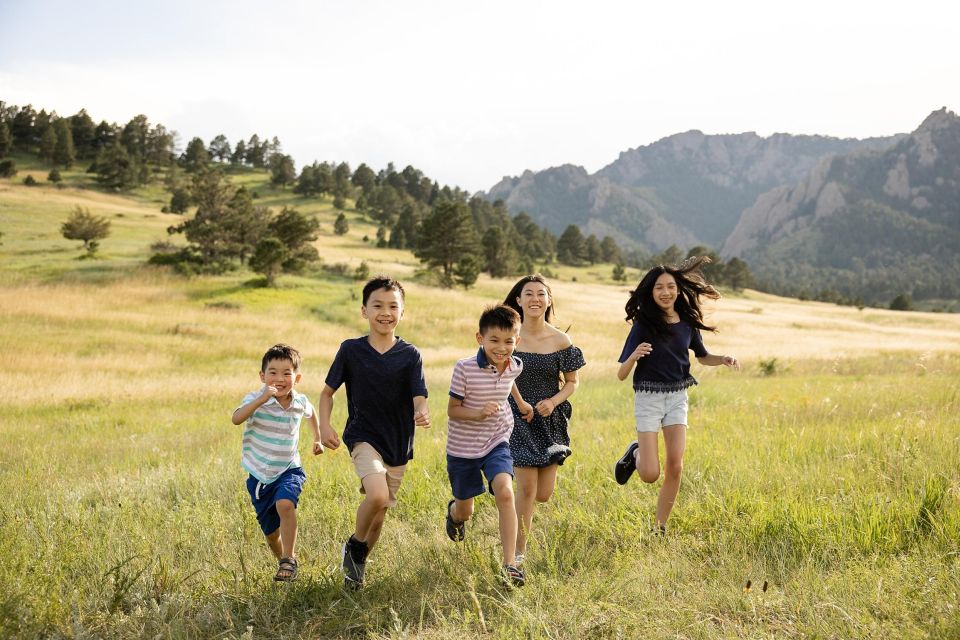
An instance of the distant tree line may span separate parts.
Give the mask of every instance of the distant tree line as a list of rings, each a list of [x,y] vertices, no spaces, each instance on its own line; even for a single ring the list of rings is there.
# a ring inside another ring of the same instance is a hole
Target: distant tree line
[[[161,180],[171,197],[164,211],[181,214],[196,206],[196,214],[171,228],[171,233],[183,233],[189,247],[174,251],[169,247],[159,247],[153,261],[172,262],[185,271],[221,271],[236,265],[250,265],[272,280],[278,272],[301,270],[315,259],[297,237],[316,238],[316,222],[287,207],[278,216],[254,203],[255,194],[231,185],[224,172],[241,166],[269,171],[271,184],[280,189],[292,185],[293,192],[304,197],[332,197],[335,208],[345,210],[351,201],[355,209],[377,225],[376,247],[412,250],[444,286],[471,286],[482,271],[496,278],[531,272],[558,259],[569,264],[620,261],[621,251],[612,238],[561,241],[523,212],[512,217],[502,201],[491,202],[455,187],[443,186],[410,165],[398,172],[392,162],[378,172],[363,163],[353,169],[345,162],[312,162],[297,173],[293,159],[282,151],[280,140],[254,136],[231,143],[224,134],[206,142],[194,136],[180,153],[177,133],[138,115],[122,126],[102,120],[97,124],[84,108],[68,118],[27,105],[20,107],[0,102],[0,157],[12,150],[35,154],[56,169],[84,161],[102,188],[123,191]],[[334,225],[335,233],[347,233],[349,225],[344,215]]]

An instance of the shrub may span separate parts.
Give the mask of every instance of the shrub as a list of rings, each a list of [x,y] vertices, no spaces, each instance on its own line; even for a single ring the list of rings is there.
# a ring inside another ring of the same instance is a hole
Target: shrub
[[[9,159],[0,161],[0,177],[9,178],[14,176],[18,173],[14,161]]]
[[[27,186],[34,186],[38,184],[38,182],[32,175],[28,175],[23,179],[23,184]]]
[[[768,359],[760,359],[758,365],[761,375],[766,376],[772,376],[783,371],[784,367],[776,357],[772,357]]]

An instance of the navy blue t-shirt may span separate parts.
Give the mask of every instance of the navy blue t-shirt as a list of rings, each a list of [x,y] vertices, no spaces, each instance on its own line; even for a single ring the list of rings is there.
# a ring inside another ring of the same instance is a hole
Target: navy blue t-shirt
[[[649,342],[652,346],[651,353],[637,361],[633,376],[633,390],[664,392],[678,391],[698,383],[690,374],[689,349],[699,358],[709,355],[703,344],[699,330],[690,326],[686,321],[681,321],[669,326],[671,336],[659,337],[646,324],[635,321],[630,330],[618,362],[623,363],[642,342]]]
[[[398,337],[394,345],[385,353],[381,354],[369,344],[367,335],[342,342],[324,382],[335,391],[345,383],[348,405],[348,416],[342,438],[351,451],[356,443],[367,442],[379,453],[388,466],[399,466],[413,458],[414,424],[413,396],[427,396],[421,356],[417,348]]]

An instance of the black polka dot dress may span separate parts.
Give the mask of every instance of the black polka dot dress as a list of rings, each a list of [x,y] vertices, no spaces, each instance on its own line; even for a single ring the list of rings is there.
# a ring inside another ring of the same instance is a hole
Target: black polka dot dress
[[[509,442],[515,467],[544,467],[554,464],[562,464],[571,453],[568,425],[573,410],[568,400],[557,406],[550,416],[544,418],[535,412],[533,421],[528,423],[522,418],[512,397],[508,399],[514,416],[514,428]],[[516,351],[514,355],[523,361],[523,370],[516,381],[521,397],[535,407],[541,401],[556,394],[560,387],[561,373],[575,371],[586,365],[581,349],[571,346],[553,353],[543,354]]]

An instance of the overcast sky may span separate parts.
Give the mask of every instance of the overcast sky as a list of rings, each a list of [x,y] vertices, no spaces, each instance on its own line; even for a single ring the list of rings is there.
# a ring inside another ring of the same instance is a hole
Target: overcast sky
[[[568,2],[342,1],[267,2],[186,0],[135,2],[0,0],[0,100],[71,114],[83,107],[95,118],[123,123],[140,113],[179,132],[182,146],[191,138],[278,136],[299,167],[314,160],[365,162],[377,170],[392,160],[400,169],[410,163],[441,182],[475,191],[488,189],[502,177],[572,162],[594,173],[627,150],[691,128],[710,133],[818,133],[844,137],[867,137],[911,131],[935,108],[960,110],[960,3],[943,1],[667,2]]]

